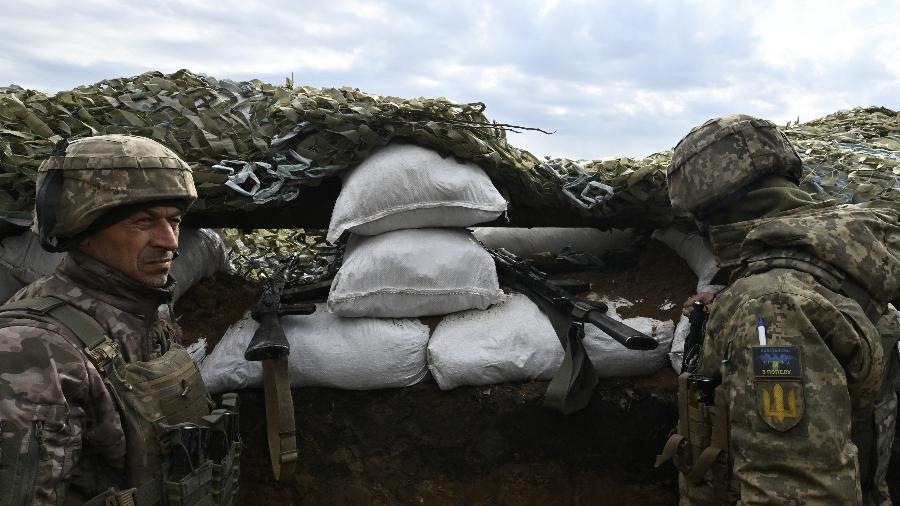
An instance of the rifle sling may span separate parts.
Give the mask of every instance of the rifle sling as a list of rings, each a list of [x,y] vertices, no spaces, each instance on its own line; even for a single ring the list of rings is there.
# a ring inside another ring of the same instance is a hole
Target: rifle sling
[[[599,379],[588,356],[583,344],[584,332],[583,324],[573,322],[573,316],[545,299],[526,286],[517,283],[514,287],[530,298],[549,319],[564,350],[564,358],[547,388],[544,397],[544,406],[564,414],[571,414],[586,407],[592,396]]]
[[[586,407],[590,400],[599,379],[587,354],[583,344],[584,332],[584,325],[580,323],[571,323],[567,332],[567,340],[563,345],[565,349],[564,359],[547,388],[544,399],[544,406],[564,414],[570,414],[578,411]]]
[[[267,434],[271,465],[275,479],[279,481],[284,477],[293,475],[295,464],[298,458],[293,405],[288,374],[287,356],[262,361],[263,368]]]

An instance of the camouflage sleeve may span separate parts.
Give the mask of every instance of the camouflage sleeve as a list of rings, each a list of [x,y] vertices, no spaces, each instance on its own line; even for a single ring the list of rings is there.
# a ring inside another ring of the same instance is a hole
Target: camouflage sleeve
[[[742,504],[861,504],[861,494],[858,450],[850,420],[870,409],[876,397],[884,362],[877,331],[853,301],[839,296],[827,297],[812,284],[783,273],[742,279],[730,287],[716,303],[710,318],[701,369],[706,375],[721,372],[728,403],[732,465]],[[760,345],[758,317],[765,323],[766,347]]]
[[[29,326],[17,325],[0,328],[0,504],[61,504],[74,469],[78,464],[83,448],[100,454],[113,465],[123,466],[125,449],[124,436],[117,411],[100,375],[79,350],[64,337],[46,326],[29,322]]]

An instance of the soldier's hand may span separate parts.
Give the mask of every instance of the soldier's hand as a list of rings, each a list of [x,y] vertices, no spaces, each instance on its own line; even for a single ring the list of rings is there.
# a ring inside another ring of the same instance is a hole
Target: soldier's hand
[[[683,303],[682,311],[685,315],[689,314],[692,309],[693,303],[698,300],[702,301],[704,304],[704,308],[707,313],[709,312],[709,307],[715,297],[715,293],[705,292],[700,292],[688,298],[684,304]]]

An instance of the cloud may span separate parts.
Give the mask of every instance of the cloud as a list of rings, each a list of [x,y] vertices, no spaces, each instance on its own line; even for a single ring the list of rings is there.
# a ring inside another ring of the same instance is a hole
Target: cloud
[[[675,0],[671,2],[595,0],[456,0],[342,0],[320,1],[176,0],[146,2],[45,0],[40,2],[12,2],[4,7],[5,35],[0,40],[0,84],[14,83],[51,92],[114,77],[134,75],[149,70],[170,72],[183,68],[233,80],[259,79],[277,84],[292,74],[297,85],[357,87],[373,93],[405,97],[444,96],[457,101],[484,101],[489,116],[499,121],[557,131],[552,137],[533,132],[510,135],[513,143],[540,155],[594,158],[617,155],[641,156],[673,146],[691,127],[711,117],[734,112],[752,113],[782,123],[800,116],[802,121],[856,105],[881,105],[900,109],[900,47],[892,21],[900,15],[900,3],[884,1]]]

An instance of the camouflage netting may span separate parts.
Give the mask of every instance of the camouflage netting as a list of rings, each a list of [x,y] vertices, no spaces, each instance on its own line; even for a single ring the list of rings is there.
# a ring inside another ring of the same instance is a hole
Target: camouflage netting
[[[294,285],[306,285],[333,278],[343,259],[344,240],[330,246],[325,240],[326,230],[292,229],[257,229],[249,232],[236,229],[222,229],[221,234],[231,250],[228,258],[230,271],[253,281],[261,281],[269,277],[277,268],[280,261],[291,254],[299,254],[294,271],[288,273],[288,283]]]
[[[804,177],[801,183],[804,188],[816,197],[823,200],[833,198],[850,203],[873,203],[877,205],[887,205],[900,209],[900,113],[883,107],[870,107],[838,112],[806,123],[789,125],[783,131],[795,146],[804,162]]]
[[[21,218],[33,205],[35,171],[59,138],[111,133],[125,133],[151,137],[177,151],[193,166],[201,198],[196,209],[223,208],[245,209],[294,199],[303,185],[315,186],[321,178],[331,176],[361,161],[374,149],[396,139],[416,143],[484,166],[500,184],[527,198],[554,198],[553,188],[531,174],[539,162],[533,155],[507,145],[504,126],[492,123],[483,115],[484,103],[455,104],[443,98],[410,100],[372,95],[352,88],[330,89],[270,85],[256,80],[242,83],[196,75],[184,70],[168,75],[152,71],[132,78],[112,79],[51,96],[14,86],[0,89],[0,165],[2,172],[0,207],[8,216]]]
[[[516,127],[489,122],[482,103],[455,104],[443,98],[410,100],[372,95],[352,88],[330,89],[271,85],[259,81],[237,82],[196,75],[184,70],[168,75],[152,71],[132,78],[111,79],[51,96],[14,86],[0,88],[0,217],[17,223],[29,222],[33,203],[35,170],[59,139],[106,133],[131,133],[155,138],[178,152],[194,167],[200,199],[195,210],[240,210],[284,205],[322,180],[358,163],[374,149],[393,140],[413,142],[482,166],[510,199],[512,208],[522,205],[584,216],[601,228],[644,224],[652,228],[672,220],[665,185],[665,168],[671,156],[670,150],[639,160],[627,158],[575,162],[567,159],[543,160],[507,144],[506,131]],[[843,111],[803,124],[790,124],[784,129],[807,164],[803,187],[820,198],[838,198],[844,201],[899,205],[900,115],[884,107]]]

